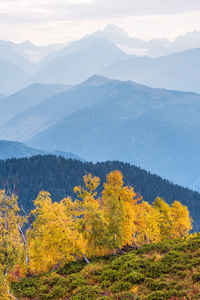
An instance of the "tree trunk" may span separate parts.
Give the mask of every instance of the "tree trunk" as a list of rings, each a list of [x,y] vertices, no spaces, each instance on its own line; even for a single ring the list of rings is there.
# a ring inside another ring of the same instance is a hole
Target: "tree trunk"
[[[50,272],[53,272],[59,268],[61,264],[61,259],[57,264]]]
[[[87,259],[86,255],[83,255],[83,257],[87,264],[90,264],[89,260]]]
[[[70,254],[77,260],[75,261],[79,261],[80,260],[78,256],[75,254]]]
[[[29,264],[28,248],[28,247],[26,238],[24,234],[20,225],[18,223],[18,229],[21,236],[23,240],[24,244],[26,259],[25,264],[26,262],[27,272],[27,277],[31,278],[29,277],[31,277],[29,270],[28,264]]]

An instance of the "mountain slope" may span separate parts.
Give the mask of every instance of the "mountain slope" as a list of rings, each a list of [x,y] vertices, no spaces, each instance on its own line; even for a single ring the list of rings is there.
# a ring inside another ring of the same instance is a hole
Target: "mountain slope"
[[[50,151],[46,150],[46,151],[38,149],[34,149],[30,147],[29,147],[22,143],[9,141],[1,140],[0,141],[0,159],[6,160],[7,159],[16,158],[29,157],[37,155],[45,155],[50,154],[60,156],[62,156],[66,158],[76,159],[83,160],[74,154],[69,152],[55,151]]]
[[[2,94],[0,94],[0,101],[4,99],[5,97],[6,99],[6,95]]]
[[[200,31],[195,30],[192,32],[187,32],[185,35],[179,36],[170,44],[166,51],[166,52],[171,53],[178,52],[190,49],[200,48]]]
[[[20,68],[19,67],[12,64],[6,60],[4,59],[0,59],[0,79],[1,77],[0,84],[0,93],[5,94],[11,94],[16,91],[19,87],[29,76],[29,75]]]
[[[94,89],[94,94],[90,97],[102,97],[102,91],[104,94],[104,101],[97,102],[87,108],[78,111],[67,116],[61,121],[26,142],[30,145],[37,148],[70,151],[88,160],[97,161],[112,160],[114,159],[126,161],[151,171],[182,185],[191,186],[196,188],[200,188],[196,183],[199,179],[199,172],[198,167],[200,160],[198,155],[200,144],[199,140],[200,124],[200,95],[196,94],[154,89],[150,88],[130,82],[111,81],[109,84],[102,84],[100,89]],[[92,82],[97,77],[89,79],[85,84]]]
[[[56,94],[66,90],[72,86],[62,85],[50,85],[34,84],[26,88],[15,93],[1,101],[0,120],[0,125],[1,125],[20,112],[30,107],[31,106],[38,104],[47,98],[48,98]]]
[[[184,91],[190,91],[200,93],[200,88],[199,84],[200,76],[200,49],[194,49],[161,57],[157,58],[143,57],[136,57],[128,61],[117,62],[100,72],[100,75],[115,79],[124,80],[130,80],[153,87],[160,88],[179,90]]]
[[[154,244],[144,245],[137,250],[128,251],[125,255],[114,254],[90,258],[91,264],[87,265],[83,260],[67,263],[56,272],[44,274],[38,277],[25,278],[20,281],[12,283],[11,290],[17,298],[24,299],[33,299],[50,298],[76,300],[92,299],[107,300],[122,299],[133,300],[140,299],[144,300],[175,299],[189,299],[194,300],[200,298],[200,289],[198,284],[200,271],[199,260],[200,233],[183,238],[175,239]]]
[[[0,43],[0,59],[3,59],[7,61],[13,65],[16,66],[26,72],[28,72],[28,71],[30,67],[30,63],[28,59],[26,59],[24,55],[18,51],[17,50],[14,43],[7,41],[1,40]]]
[[[48,64],[44,67],[32,77],[28,81],[29,84],[34,82],[47,83],[77,84],[81,82],[91,76],[101,71],[102,69],[120,59],[127,59],[127,55],[120,50],[117,46],[105,39],[100,39],[98,40],[94,39],[92,43],[82,49],[79,50],[67,55],[59,57]]]
[[[167,48],[170,44],[169,40],[163,38],[159,39],[152,39],[148,41],[145,41],[138,38],[129,37],[129,36],[123,29],[118,27],[119,26],[108,24],[103,31],[99,30],[90,35],[96,38],[105,38],[117,45],[121,50],[125,49],[130,53],[135,54],[139,54],[143,53],[147,54],[149,52],[153,52],[157,51],[161,49],[163,50]]]
[[[87,81],[81,84],[74,87],[68,91],[55,95],[39,104],[24,111],[20,113],[11,119],[5,124],[0,127],[0,139],[12,140],[19,141],[23,141],[33,136],[52,125],[61,120],[66,116],[72,114],[77,111],[84,108],[88,107],[109,98],[111,94],[115,95],[117,86],[112,80],[107,79],[93,76],[93,79]],[[109,94],[107,95],[107,90],[110,90]]]

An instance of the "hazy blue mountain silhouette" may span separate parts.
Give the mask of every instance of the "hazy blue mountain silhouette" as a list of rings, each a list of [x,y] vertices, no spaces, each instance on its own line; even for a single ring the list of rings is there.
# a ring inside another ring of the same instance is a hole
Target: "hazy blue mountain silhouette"
[[[59,150],[72,152],[88,160],[96,161],[113,160],[119,160],[126,161],[156,173],[177,183],[199,189],[199,169],[200,157],[198,156],[200,144],[199,134],[200,130],[200,95],[193,93],[188,93],[158,89],[154,89],[128,81],[129,82],[112,81],[98,76],[94,76],[82,84],[69,91],[73,96],[73,91],[81,94],[79,101],[85,103],[90,95],[90,102],[88,106],[79,106],[70,112],[66,108],[67,116],[28,141],[27,144],[38,148]]]
[[[189,50],[178,53],[171,54],[166,56],[156,58],[152,58],[147,56],[139,57],[134,57],[133,59],[126,61],[119,61],[106,68],[98,74],[111,78],[121,80],[132,80],[138,83],[144,84],[152,87],[170,89],[184,91],[191,91],[195,92],[200,93],[200,48],[197,49]]]
[[[91,76],[101,71],[102,69],[119,60],[127,59],[127,55],[111,42],[105,39],[92,39],[92,41],[88,46],[67,55],[62,55],[57,58],[46,65],[26,82],[31,83],[37,82],[46,83],[53,83],[72,84],[76,84],[81,82]]]
[[[94,76],[93,78],[74,87],[69,90],[62,93],[57,94],[43,101],[43,102],[29,108],[16,115],[7,122],[0,127],[0,139],[12,140],[17,141],[23,141],[30,138],[45,129],[61,120],[66,116],[72,114],[77,111],[103,101],[110,98],[111,94],[115,95],[117,92],[117,85],[111,80],[102,77]],[[107,94],[108,89],[109,93]]]
[[[79,159],[77,160],[85,161],[76,155],[70,152],[56,151],[50,151],[46,150],[46,151],[29,147],[24,144],[23,143],[10,141],[0,140],[0,159],[4,159],[16,158],[29,157],[37,155],[45,155],[50,154],[58,156],[62,156],[66,158]]]
[[[23,82],[28,79],[29,75],[20,68],[17,66],[12,64],[6,60],[4,59],[0,59],[0,93],[8,95],[11,94],[16,91]]]
[[[38,104],[47,98],[48,98],[53,95],[66,90],[72,86],[64,85],[55,85],[34,84],[30,86],[29,86],[24,89],[17,92],[9,96],[4,98],[0,103],[0,125],[4,124],[6,122],[14,116],[20,112],[30,107],[31,106]]]

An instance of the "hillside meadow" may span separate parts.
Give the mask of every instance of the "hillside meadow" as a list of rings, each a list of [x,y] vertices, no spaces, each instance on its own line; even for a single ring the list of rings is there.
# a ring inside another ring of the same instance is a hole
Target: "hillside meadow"
[[[130,251],[123,255],[107,255],[100,257],[92,257],[89,265],[82,261],[67,264],[55,272],[45,274],[41,276],[24,279],[18,282],[16,281],[11,283],[11,290],[18,299],[25,300],[32,299],[36,300],[51,299],[72,299],[76,300],[95,299],[109,300],[114,299],[122,300],[127,299],[141,300],[144,299],[148,300],[167,299],[173,300],[180,299],[200,299],[200,249],[200,233],[192,234],[186,237],[142,246],[137,250]]]
[[[34,202],[34,209],[28,214],[18,208],[17,197],[13,194],[7,195],[4,190],[0,190],[0,287],[1,299],[48,299],[170,299],[174,296],[183,297],[187,295],[189,282],[195,282],[200,279],[200,275],[198,267],[200,263],[198,248],[200,243],[199,234],[187,235],[192,228],[192,219],[189,215],[187,207],[176,201],[170,206],[161,198],[157,197],[152,205],[142,200],[142,196],[135,192],[131,186],[124,186],[123,175],[120,171],[116,170],[107,174],[101,197],[97,196],[96,190],[100,183],[99,177],[89,174],[84,176],[84,187],[75,185],[74,190],[78,198],[74,201],[69,197],[65,198],[59,202],[52,202],[51,195],[47,192],[41,190]],[[191,293],[198,292],[195,286]],[[29,221],[28,228],[23,226]],[[182,285],[178,284],[182,279]],[[27,216],[22,216],[23,212]]]

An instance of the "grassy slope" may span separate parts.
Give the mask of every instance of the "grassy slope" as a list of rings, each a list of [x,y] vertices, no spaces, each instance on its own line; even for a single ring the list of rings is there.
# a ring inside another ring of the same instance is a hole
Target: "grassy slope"
[[[149,300],[164,299],[200,299],[200,267],[200,232],[187,237],[155,244],[145,245],[136,251],[131,251],[124,255],[110,255],[98,258],[90,258],[91,264],[87,265],[83,262],[73,262],[66,265],[56,272],[45,274],[43,276],[24,279],[22,281],[10,284],[12,291],[18,299],[42,299],[70,299],[74,300],[99,299],[105,300],[112,299],[145,299]]]

